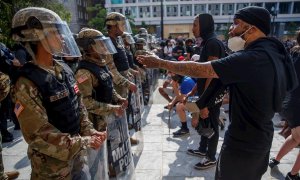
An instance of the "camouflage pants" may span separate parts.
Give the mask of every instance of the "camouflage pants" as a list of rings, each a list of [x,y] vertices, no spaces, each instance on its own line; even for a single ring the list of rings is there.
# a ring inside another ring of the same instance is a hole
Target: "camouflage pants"
[[[4,172],[4,168],[2,156],[2,136],[0,132],[0,144],[1,142],[0,147],[0,180],[8,180],[8,178],[6,174]]]
[[[59,179],[70,180],[84,180],[89,179],[84,171],[83,173],[84,161],[82,153],[84,152],[79,153],[73,160],[67,161],[62,161],[51,157],[41,153],[35,150],[28,148],[28,156],[31,162],[32,173],[31,174],[31,180],[55,180]]]

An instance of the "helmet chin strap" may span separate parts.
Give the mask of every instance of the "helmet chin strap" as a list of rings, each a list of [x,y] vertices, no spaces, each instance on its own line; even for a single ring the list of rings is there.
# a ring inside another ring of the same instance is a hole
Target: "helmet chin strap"
[[[26,41],[25,46],[25,47],[27,51],[31,56],[33,60],[34,63],[36,63],[36,60],[35,55],[28,41],[27,43]]]

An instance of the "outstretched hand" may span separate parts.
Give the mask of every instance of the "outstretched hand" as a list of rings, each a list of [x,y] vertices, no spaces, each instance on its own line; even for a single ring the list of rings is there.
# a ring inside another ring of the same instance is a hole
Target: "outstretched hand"
[[[137,56],[137,58],[138,62],[142,64],[147,68],[159,68],[160,62],[163,61],[156,56],[152,55],[141,55]]]

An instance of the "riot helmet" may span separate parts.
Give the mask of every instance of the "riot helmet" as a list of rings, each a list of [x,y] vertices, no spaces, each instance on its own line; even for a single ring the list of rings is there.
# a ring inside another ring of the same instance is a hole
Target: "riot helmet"
[[[96,53],[103,55],[114,54],[117,52],[114,45],[109,37],[105,37],[100,31],[93,29],[88,28],[84,28],[78,33],[76,41],[79,47],[83,52],[87,54],[91,52],[87,52],[90,48]]]
[[[81,55],[71,32],[66,22],[62,21],[60,17],[54,12],[48,9],[36,7],[30,7],[19,10],[15,15],[12,20],[12,37],[16,42],[25,42],[25,47],[30,54],[35,60],[35,56],[29,44],[30,43],[35,43],[40,42],[46,51],[54,56],[59,57],[80,57]]]
[[[131,34],[124,32],[122,36],[122,38],[124,42],[125,44],[125,42],[130,45],[135,43],[135,41]]]
[[[122,32],[126,32],[132,34],[132,31],[128,20],[123,14],[116,12],[110,12],[112,13],[107,14],[105,21],[106,26],[116,26],[114,25],[118,26],[118,27]]]

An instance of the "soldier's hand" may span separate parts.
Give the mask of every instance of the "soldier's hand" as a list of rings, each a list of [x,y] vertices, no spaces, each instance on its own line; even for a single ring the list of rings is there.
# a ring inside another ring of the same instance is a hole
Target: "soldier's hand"
[[[94,136],[98,137],[103,141],[105,141],[107,137],[107,132],[106,131],[102,132],[97,131],[91,135]]]
[[[128,100],[124,98],[123,97],[120,101],[123,109],[126,109],[128,106]]]
[[[123,116],[124,110],[122,107],[123,106],[120,106],[116,108],[115,107],[114,111],[116,115],[116,116],[120,117]]]
[[[100,137],[96,136],[91,136],[91,138],[89,140],[89,147],[93,148],[94,149],[99,149],[100,147],[103,143],[103,142]]]
[[[137,58],[138,62],[142,64],[146,67],[149,68],[159,68],[160,62],[163,60],[160,60],[157,56],[151,55],[139,55]]]
[[[139,76],[140,72],[139,74],[139,71],[135,70],[132,70],[132,74],[135,76]]]
[[[206,107],[202,109],[200,109],[200,117],[203,119],[205,119],[209,117],[209,111],[207,107]]]
[[[137,86],[133,83],[131,82],[129,86],[129,90],[132,92],[136,92],[137,90]]]

